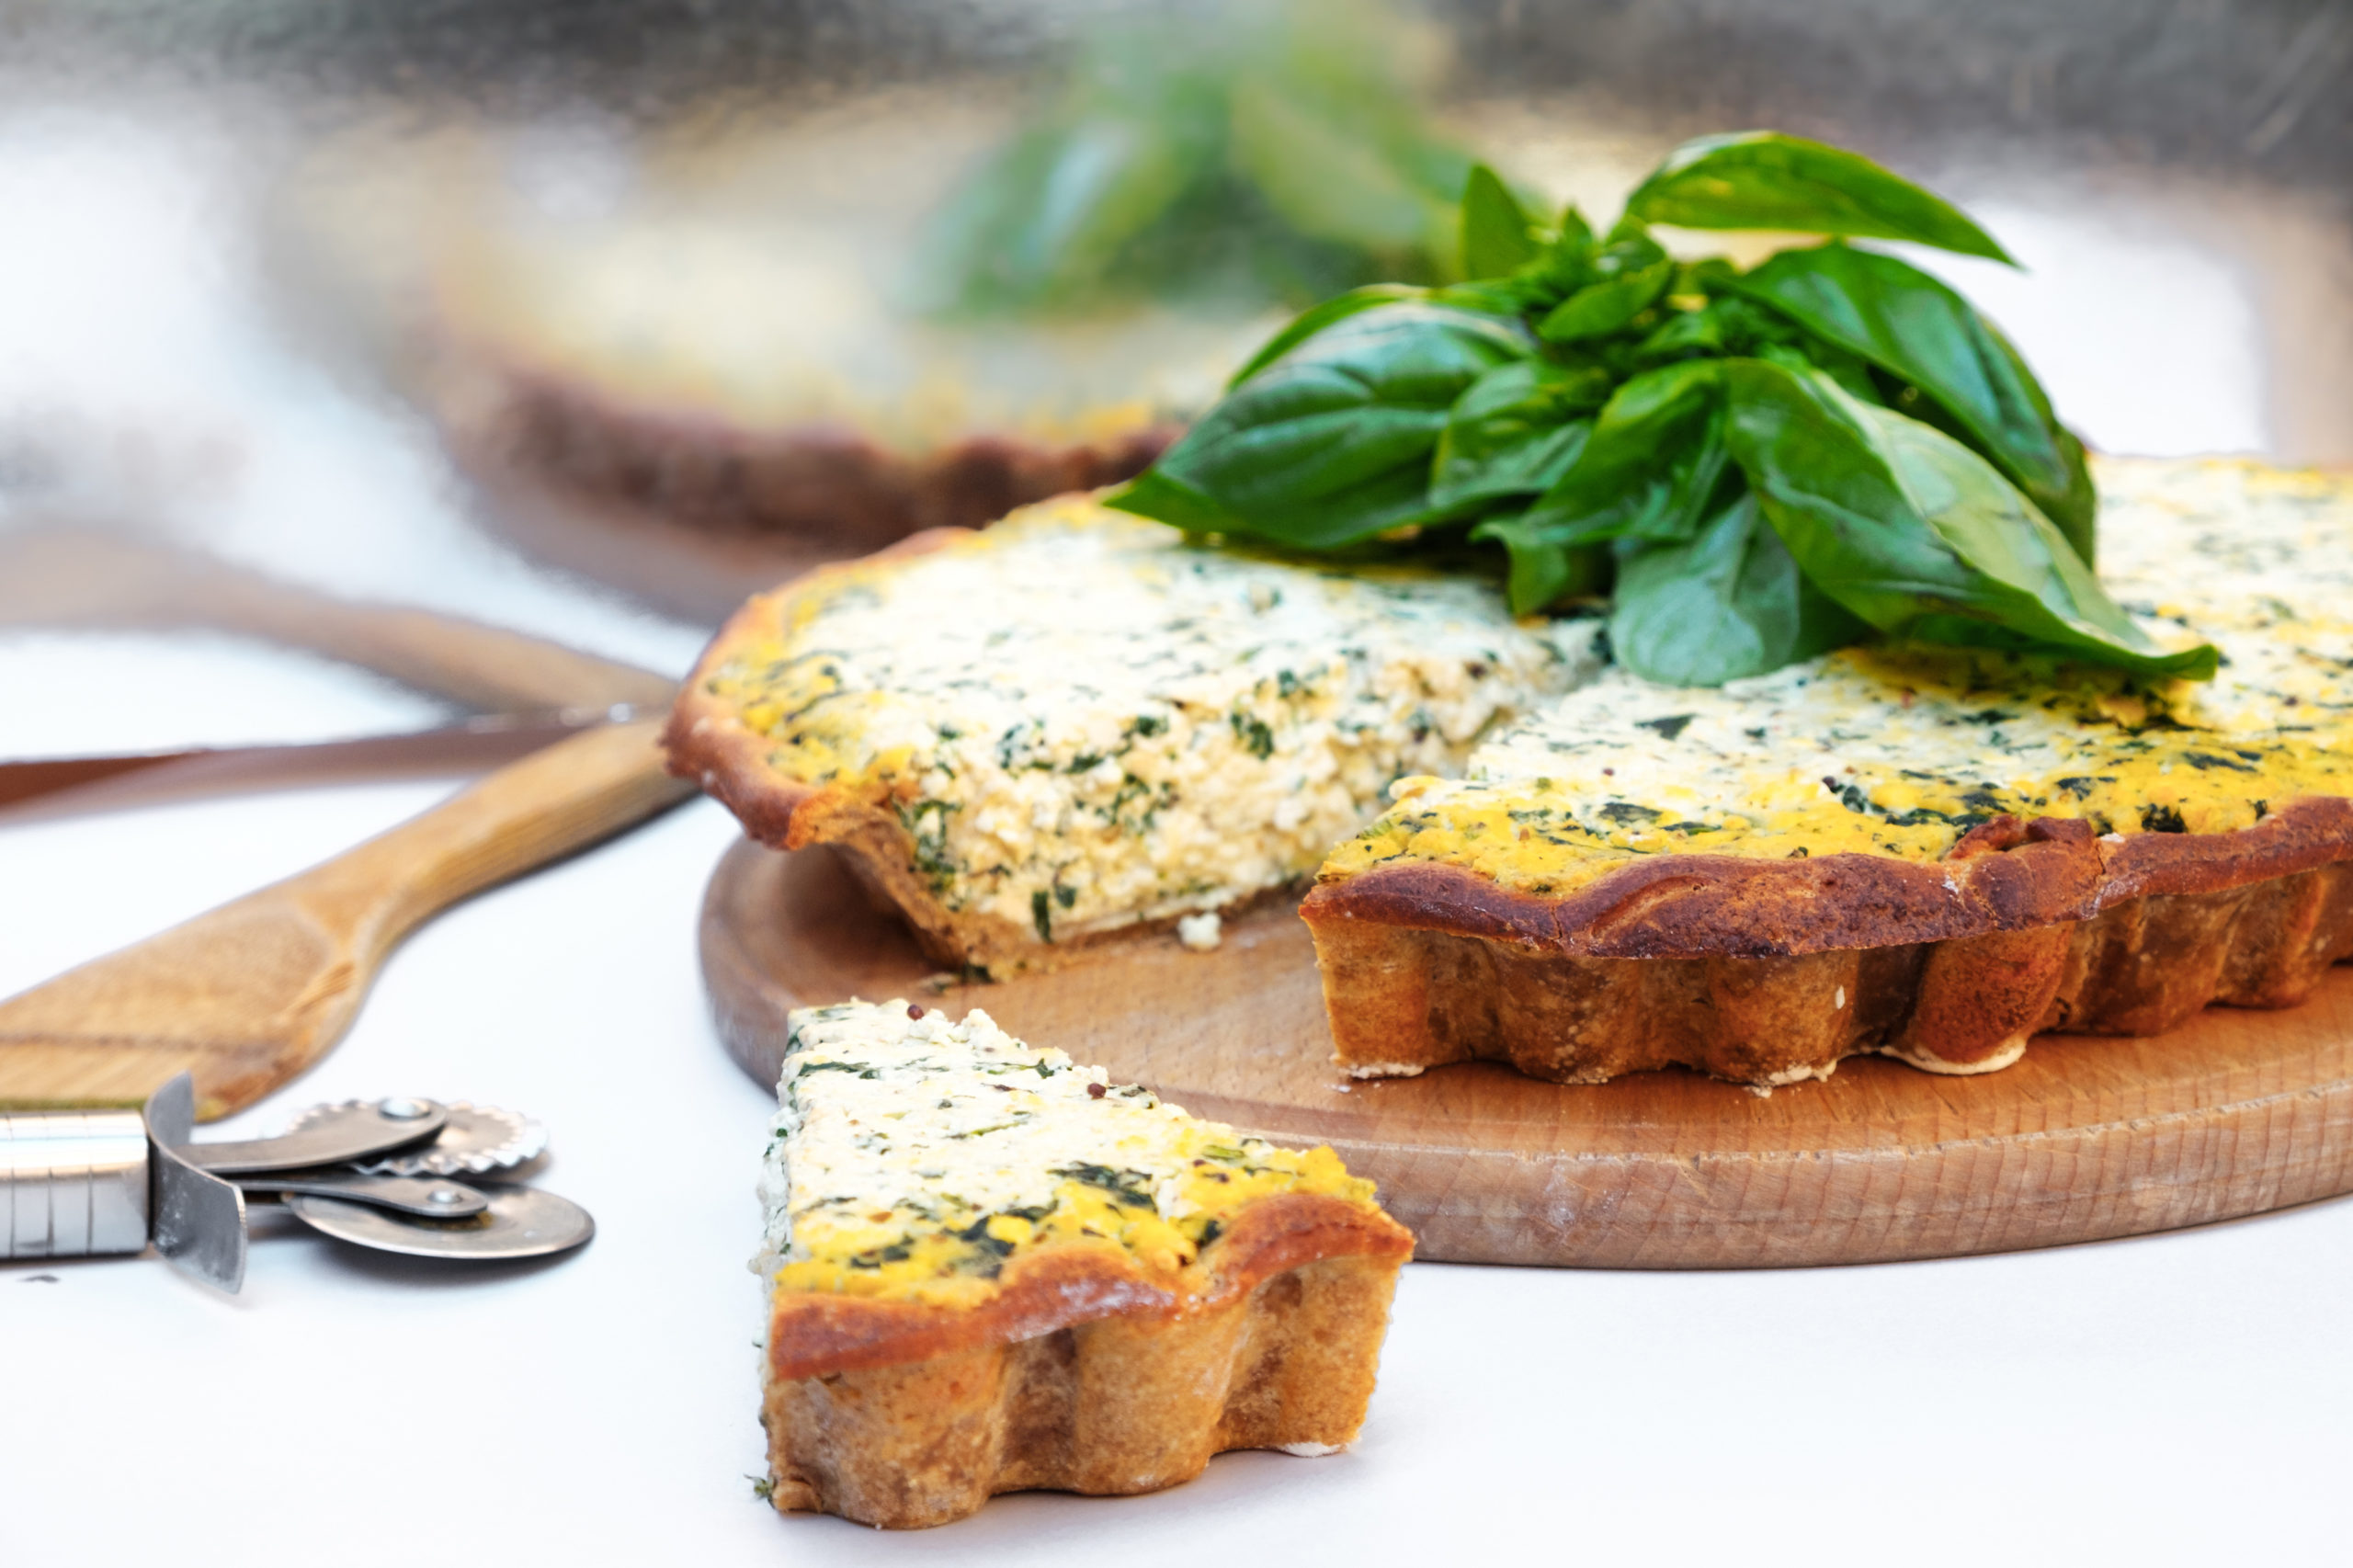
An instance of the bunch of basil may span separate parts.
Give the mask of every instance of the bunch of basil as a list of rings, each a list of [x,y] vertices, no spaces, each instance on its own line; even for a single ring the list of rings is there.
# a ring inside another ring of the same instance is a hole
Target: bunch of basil
[[[1321,554],[1383,543],[1427,551],[1493,540],[1509,551],[1509,597],[1520,613],[1615,587],[1609,633],[1619,661],[1660,682],[1705,686],[1768,670],[1877,632],[1950,643],[2043,650],[2155,676],[2211,677],[2214,649],[2161,652],[2106,596],[2092,571],[2097,499],[2081,449],[2014,347],[1950,288],[1896,257],[1846,244],[1848,236],[1899,240],[2010,262],[1990,235],[1945,201],[1854,153],[1773,132],[1699,139],[1674,152],[1632,194],[1618,224],[1597,236],[1573,206],[1546,232],[1492,170],[1472,169],[1462,205],[1465,285],[1364,287],[1309,309],[1234,376],[1224,397],[1145,474],[1111,495],[1110,505],[1187,528]],[[1830,243],[1779,252],[1745,273],[1722,258],[1677,262],[1650,234],[1650,222],[1691,228],[1818,233]]]
[[[1071,314],[1139,300],[1277,301],[1295,307],[1373,278],[1434,282],[1454,278],[1458,202],[1472,160],[1430,129],[1401,17],[1383,0],[1219,0],[1210,6],[1131,7],[1086,31],[1059,91],[957,192],[934,221],[921,248],[929,308],[950,315]]]

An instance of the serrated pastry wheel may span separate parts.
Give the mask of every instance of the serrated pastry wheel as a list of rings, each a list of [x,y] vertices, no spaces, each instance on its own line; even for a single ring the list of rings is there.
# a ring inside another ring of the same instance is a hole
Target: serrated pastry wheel
[[[337,1102],[303,1110],[277,1138],[195,1143],[193,1080],[184,1073],[157,1090],[142,1110],[50,1111],[0,1115],[0,1258],[62,1258],[140,1253],[152,1244],[168,1261],[226,1291],[241,1289],[247,1255],[247,1195],[277,1198],[299,1220],[325,1234],[371,1250],[443,1259],[501,1261],[544,1256],[578,1247],[595,1234],[587,1211],[556,1195],[513,1182],[481,1180],[517,1170],[546,1151],[546,1130],[531,1119],[492,1108],[412,1098]]]

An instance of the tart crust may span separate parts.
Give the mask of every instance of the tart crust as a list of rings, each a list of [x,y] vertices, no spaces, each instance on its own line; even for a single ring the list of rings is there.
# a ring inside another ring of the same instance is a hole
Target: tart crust
[[[1637,862],[1563,898],[1510,891],[1461,868],[1425,863],[1383,867],[1315,887],[1301,908],[1316,942],[1338,1063],[1367,1077],[1487,1057],[1540,1078],[1582,1084],[1677,1063],[1761,1088],[1829,1075],[1846,1055],[1881,1051],[1930,1071],[1971,1074],[2009,1065],[2037,1031],[2147,1035],[2172,1029],[2208,1004],[2283,1008],[2305,1001],[2331,964],[2353,955],[2353,801],[2316,797],[2290,803],[2251,828],[2206,835],[2145,834],[2100,839],[2080,820],[1997,818],[1972,830],[1937,865],[1847,853],[1790,862],[1687,854]]]
[[[1364,1418],[1398,1270],[1413,1250],[1410,1233],[1378,1210],[1318,1194],[1284,1193],[1246,1207],[1219,1241],[1180,1274],[1154,1278],[1133,1256],[1110,1244],[1058,1244],[1011,1259],[993,1297],[968,1308],[787,1290],[777,1295],[767,1342],[762,1420],[769,1437],[770,1497],[779,1511],[824,1511],[886,1528],[922,1528],[969,1516],[996,1493],[1034,1488],[1117,1495],[1155,1490],[1196,1477],[1216,1452],[1250,1447],[1327,1453],[1354,1440]]]
[[[921,453],[897,453],[847,425],[753,426],[681,405],[631,400],[582,378],[523,368],[478,347],[466,363],[464,395],[440,397],[470,441],[560,488],[596,501],[619,502],[718,534],[790,535],[844,551],[865,551],[926,528],[979,527],[1020,506],[1062,494],[1120,483],[1142,472],[1175,437],[1176,428],[1161,424],[1092,441],[1057,442],[1013,435],[973,435]]]

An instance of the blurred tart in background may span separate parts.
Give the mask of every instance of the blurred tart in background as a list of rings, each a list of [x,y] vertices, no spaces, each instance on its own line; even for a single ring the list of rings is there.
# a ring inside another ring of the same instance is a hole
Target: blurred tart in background
[[[647,132],[585,122],[446,130],[428,139],[380,131],[324,146],[289,185],[281,228],[347,317],[357,295],[406,392],[425,405],[462,465],[510,500],[517,483],[565,508],[640,514],[760,562],[751,575],[871,549],[925,527],[982,524],[1026,502],[1139,472],[1289,311],[1363,281],[1438,281],[1456,275],[1456,204],[1469,160],[1428,127],[1427,108],[1442,54],[1430,33],[1372,0],[1212,1],[1127,14],[1081,37],[1043,90],[971,82],[879,90],[787,117],[673,123]],[[621,558],[572,562],[642,593],[649,584]],[[730,583],[707,597],[730,608],[744,589]],[[535,548],[550,536],[543,520],[519,528]]]

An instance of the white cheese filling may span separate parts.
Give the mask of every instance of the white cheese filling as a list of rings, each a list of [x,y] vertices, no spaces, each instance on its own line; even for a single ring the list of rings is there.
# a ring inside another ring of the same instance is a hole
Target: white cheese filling
[[[895,1001],[801,1009],[791,1015],[787,1055],[760,1185],[766,1244],[752,1267],[763,1276],[811,1255],[795,1242],[796,1225],[819,1216],[846,1228],[887,1214],[894,1224],[953,1229],[991,1215],[1053,1210],[1060,1187],[1074,1177],[1149,1195],[1159,1219],[1174,1222],[1198,1211],[1183,1191],[1205,1137],[1242,1163],[1263,1157],[1271,1147],[1219,1124],[1200,1122],[1139,1086],[1112,1085],[1102,1068],[1079,1066],[1059,1050],[1034,1048],[1006,1034],[978,1008],[958,1021]]]
[[[1176,530],[1071,500],[1020,512],[972,543],[847,580],[797,617],[774,667],[744,657],[718,673],[752,724],[779,743],[771,760],[797,778],[885,778],[916,847],[916,869],[949,909],[993,915],[1049,941],[1146,919],[1219,909],[1313,870],[1328,846],[1376,814],[1399,776],[1453,773],[1483,735],[1589,677],[1599,665],[1595,620],[1514,621],[1492,585],[1414,572],[1318,570],[1188,543]]]

